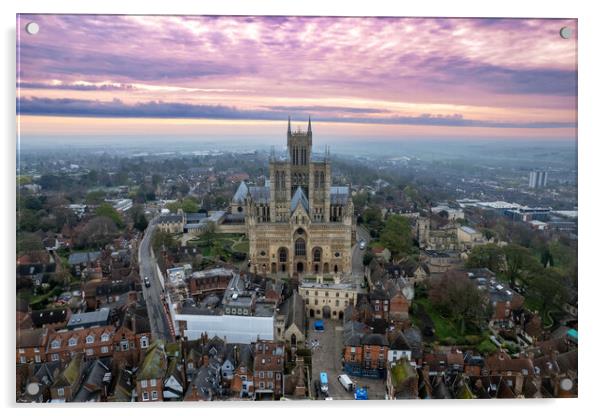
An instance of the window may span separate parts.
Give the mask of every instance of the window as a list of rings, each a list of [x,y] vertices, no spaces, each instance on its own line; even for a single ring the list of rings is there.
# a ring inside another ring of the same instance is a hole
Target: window
[[[306,244],[304,239],[300,238],[295,241],[295,256],[305,256],[306,254]]]
[[[144,391],[146,392],[143,392],[143,401],[148,401],[149,399],[149,397],[148,392]]]
[[[141,386],[142,388],[146,388],[148,384],[148,381],[144,379],[145,380],[141,380]]]
[[[281,376],[281,374],[277,372],[276,375],[276,380],[280,380]]]
[[[21,348],[19,348],[19,352],[20,354],[24,354],[25,352],[25,350]]]
[[[259,378],[263,379],[264,377],[264,373],[265,372],[261,371],[259,373]]]
[[[261,382],[259,383],[260,389],[264,389],[265,387],[265,383],[263,382]]]
[[[226,306],[225,311],[226,314],[230,314],[230,309],[231,308],[227,307]]]
[[[156,387],[157,385],[157,381],[156,379],[152,379],[150,380],[150,384],[152,387]]]
[[[41,358],[40,355],[35,355],[35,361],[36,363],[40,363],[41,362]]]
[[[40,349],[36,347],[34,348],[34,352],[39,353],[40,351]]]
[[[156,400],[158,399],[158,395],[157,391],[152,391],[152,400]]]
[[[68,344],[71,348],[72,347],[77,345],[77,340],[75,338],[70,338],[72,339],[69,339]]]
[[[129,350],[129,342],[126,340],[122,341],[121,340],[120,345],[122,350],[125,351]]]
[[[94,336],[92,335],[88,335],[86,338],[86,344],[90,344],[94,343]]]
[[[318,248],[314,248],[313,253],[313,261],[317,263],[319,263],[321,260],[322,251],[321,248],[317,247]]]
[[[20,356],[20,363],[25,364],[27,361],[25,356]]]
[[[101,353],[105,353],[105,354],[109,352],[109,350],[108,346],[102,346],[101,349]]]
[[[274,383],[270,382],[268,384],[268,389],[273,389],[273,384]]]
[[[51,361],[59,361],[59,355],[55,353],[51,355]]]
[[[148,337],[144,336],[142,338],[141,336],[140,342],[141,348],[147,348],[149,346],[149,342]]]
[[[283,263],[287,262],[287,252],[286,248],[282,247],[283,248],[280,248],[278,252],[279,262]]]
[[[194,368],[194,364],[193,362],[189,362],[187,365],[187,367],[190,371],[191,370]]]
[[[94,350],[90,348],[88,349],[86,349],[86,355],[89,356],[93,355],[94,354]]]
[[[57,395],[60,397],[64,397],[64,388],[58,388],[57,391]]]
[[[102,334],[101,338],[101,342],[108,342],[110,337],[109,338],[109,334],[105,333],[103,334]]]
[[[267,376],[269,377],[267,378],[271,378],[269,379],[273,378],[273,372],[271,371],[269,371]]]

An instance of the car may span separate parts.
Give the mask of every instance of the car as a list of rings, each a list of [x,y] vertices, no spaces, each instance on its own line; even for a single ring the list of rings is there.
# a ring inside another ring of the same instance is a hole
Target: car
[[[146,276],[145,278],[144,276],[144,281],[145,287],[149,288],[151,285],[150,280],[148,276]]]
[[[359,245],[360,250],[364,250],[366,247],[366,242],[364,240],[360,240]]]

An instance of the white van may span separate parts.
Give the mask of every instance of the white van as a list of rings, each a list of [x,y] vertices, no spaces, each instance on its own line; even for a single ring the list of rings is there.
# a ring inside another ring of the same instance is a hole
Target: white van
[[[347,374],[343,374],[338,376],[338,379],[341,384],[345,389],[346,391],[350,392],[353,390],[354,384]]]

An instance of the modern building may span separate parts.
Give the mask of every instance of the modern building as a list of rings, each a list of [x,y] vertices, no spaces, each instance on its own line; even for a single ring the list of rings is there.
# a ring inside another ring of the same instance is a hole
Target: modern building
[[[548,174],[546,171],[531,171],[529,177],[529,187],[532,188],[542,188],[546,187]]]
[[[289,118],[287,137],[287,155],[279,160],[273,152],[269,164],[269,179],[261,186],[248,186],[243,181],[232,199],[230,211],[239,215],[244,214],[245,227],[249,242],[249,258],[252,271],[263,275],[307,275],[351,274],[352,265],[351,258],[355,231],[352,200],[348,186],[333,186],[328,151],[321,160],[312,155],[312,129],[310,120],[306,131],[292,131]]]

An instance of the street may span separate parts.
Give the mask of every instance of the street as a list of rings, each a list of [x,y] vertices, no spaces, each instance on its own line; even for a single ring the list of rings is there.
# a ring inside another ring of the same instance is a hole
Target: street
[[[163,290],[157,271],[156,262],[151,252],[151,247],[152,235],[155,229],[157,217],[150,221],[143,238],[139,246],[139,251],[138,255],[140,275],[142,285],[143,295],[146,302],[152,334],[154,339],[161,339],[170,342],[174,340],[169,328],[169,324],[161,297]],[[143,280],[145,276],[149,277],[151,284],[149,288],[145,287]]]
[[[361,250],[359,246],[359,241],[364,240],[367,246],[370,240],[370,236],[367,230],[363,227],[358,225],[356,228],[356,243],[352,248],[352,276],[356,283],[358,292],[365,293],[366,290],[361,288],[361,285],[364,281],[364,271],[363,258],[365,253],[368,248]]]

